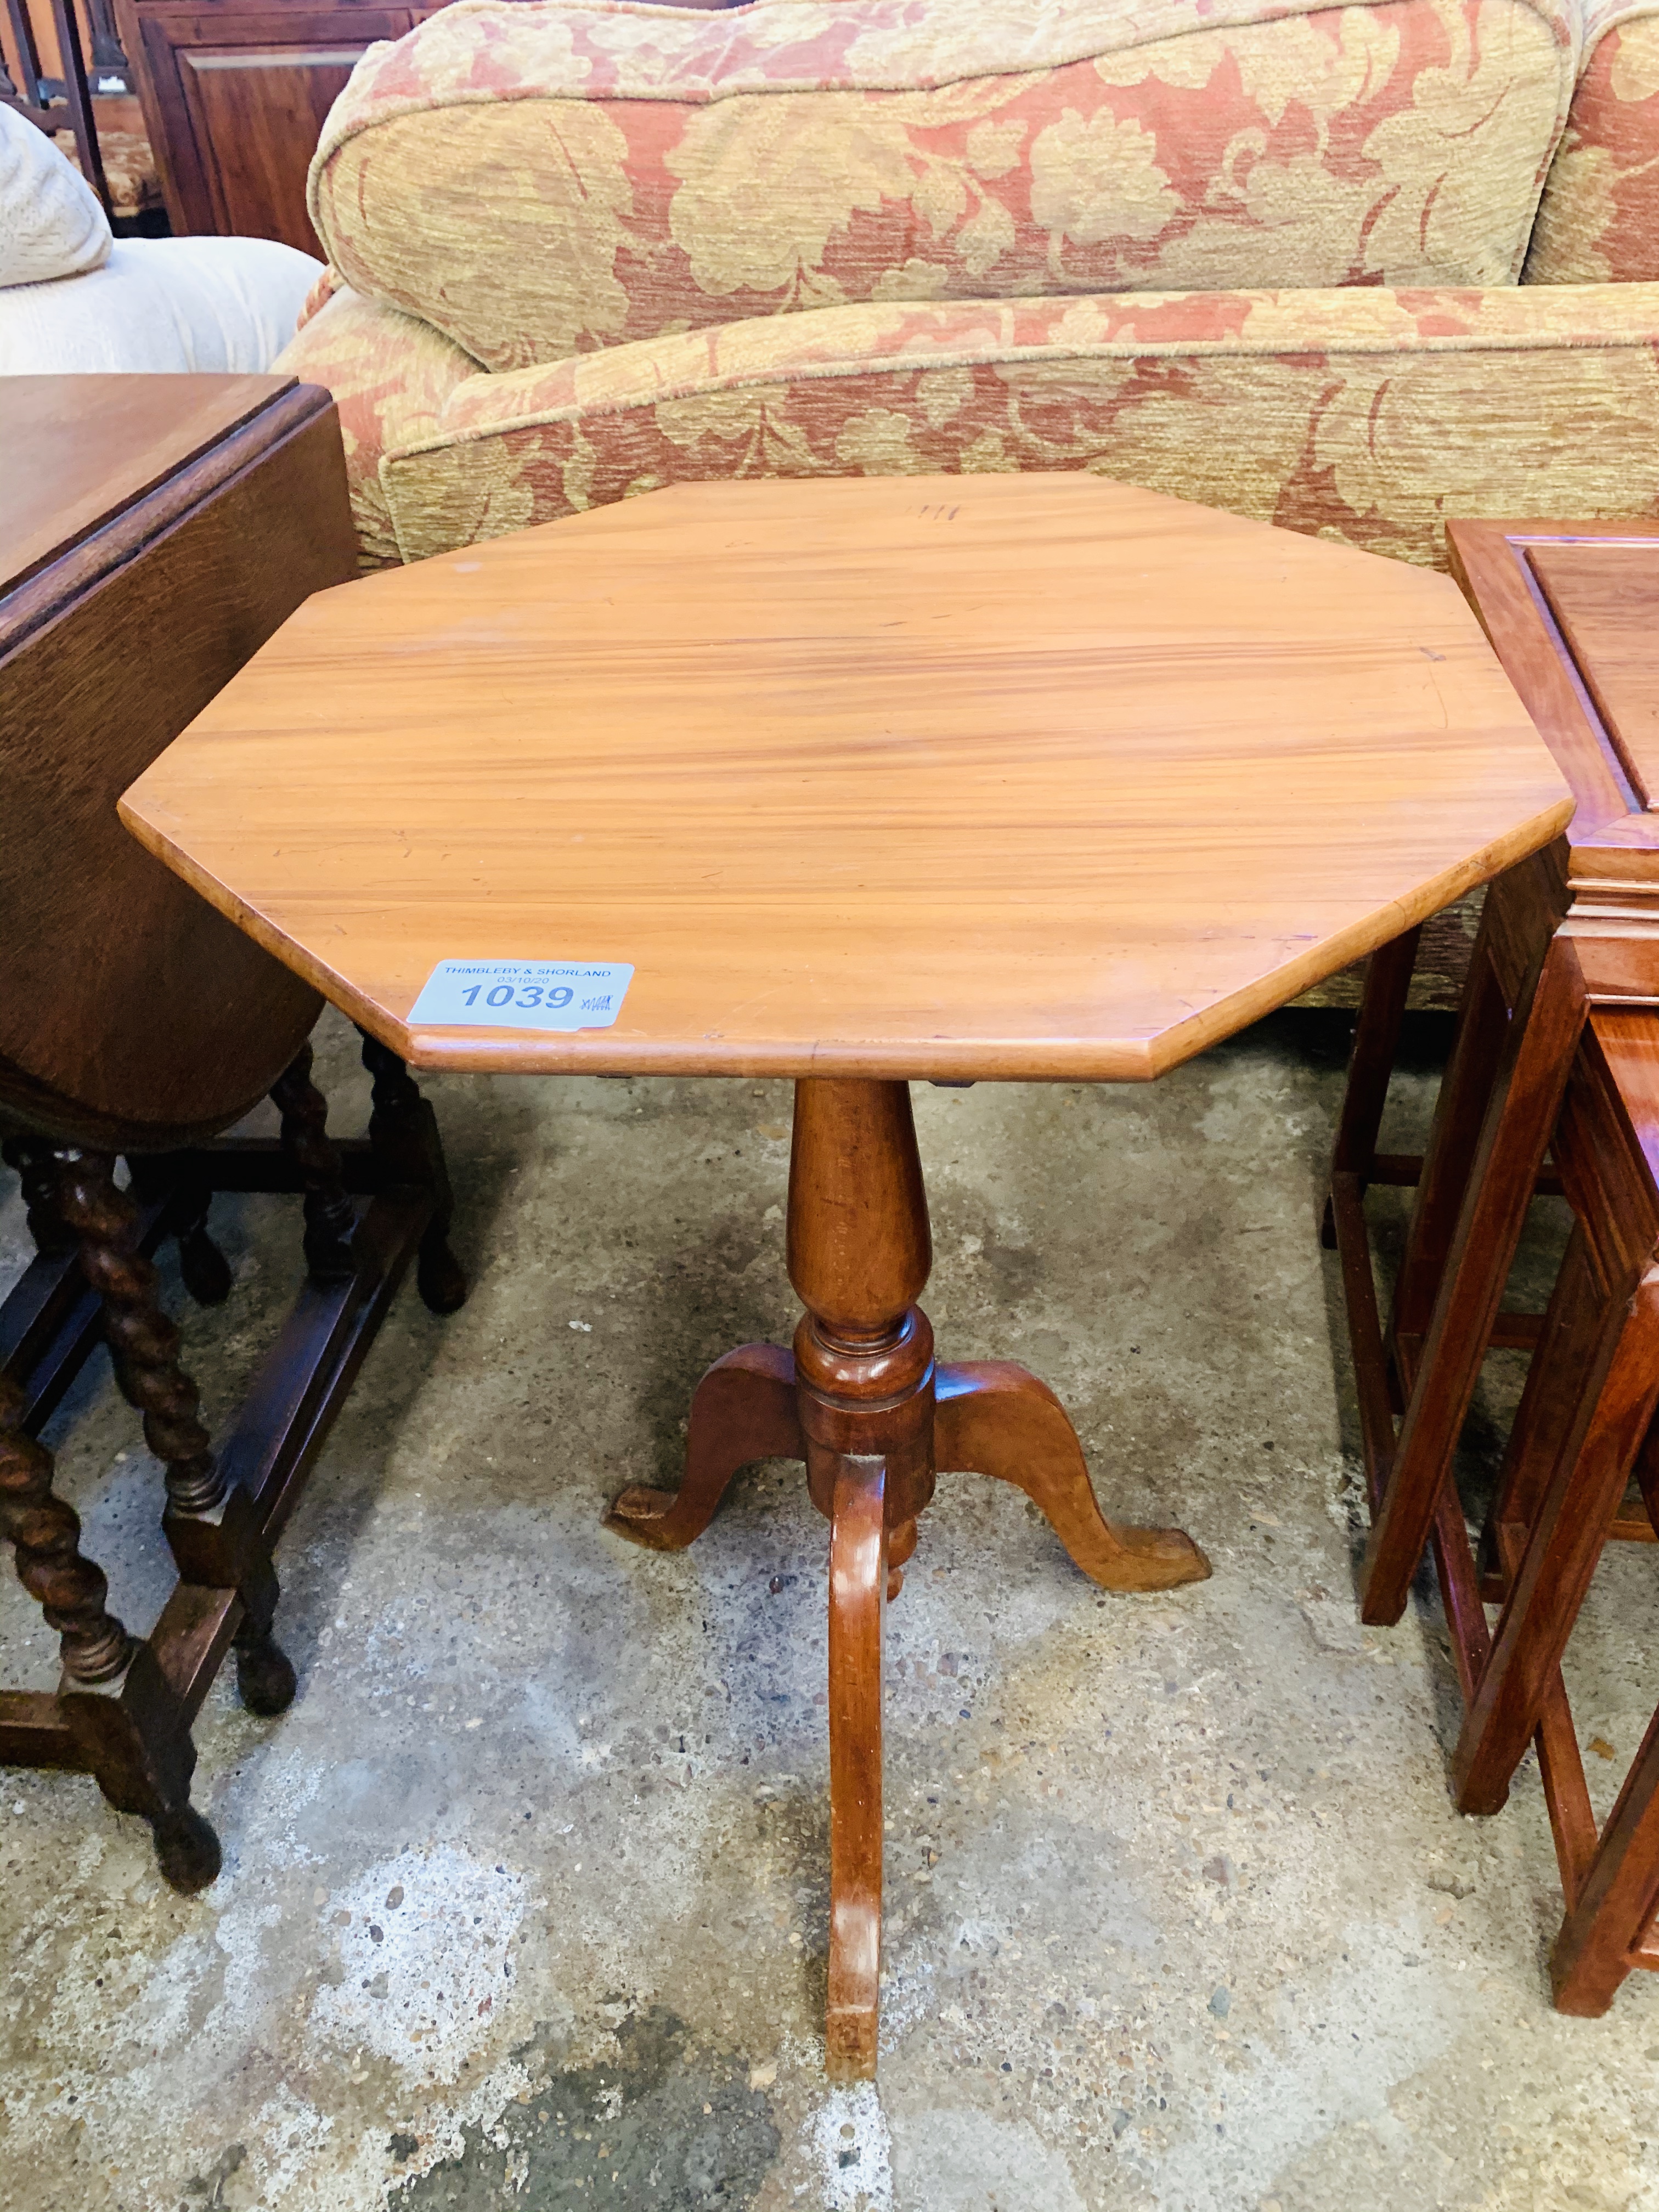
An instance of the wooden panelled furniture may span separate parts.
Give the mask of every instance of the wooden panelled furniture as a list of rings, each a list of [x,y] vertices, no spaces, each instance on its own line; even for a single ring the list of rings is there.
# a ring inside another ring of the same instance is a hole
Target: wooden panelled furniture
[[[269,376],[87,376],[7,379],[7,494],[0,547],[0,1134],[21,1181],[39,1255],[0,1309],[0,1529],[62,1646],[58,1692],[0,1692],[0,1760],[90,1771],[112,1803],[151,1821],[162,1872],[185,1891],[213,1879],[218,1842],[189,1802],[191,1719],[233,1643],[243,1702],[262,1714],[280,1711],[294,1694],[294,1673],[273,1640],[272,1546],[411,1255],[428,1304],[447,1311],[465,1292],[446,1241],[448,1193],[432,1112],[395,1056],[368,1042],[375,1103],[368,1142],[334,1146],[308,1069],[319,997],[136,846],[116,818],[118,794],[310,592],[351,575],[356,563],[337,421],[328,394]],[[81,1551],[77,1516],[58,1496],[39,1430],[100,1340],[166,1474],[164,1527],[180,1578],[149,1636],[135,1636],[107,1611],[105,1576]],[[199,1301],[223,1299],[230,1275],[205,1225],[215,1190],[303,1192],[305,1277],[295,1306],[221,1449],[202,1427],[175,1328],[158,1305],[151,1254],[176,1237],[185,1285]],[[281,1139],[210,1141],[270,1093],[282,1111]]]
[[[283,0],[214,0],[214,5],[178,5],[174,0],[119,0],[120,33],[137,71],[147,128],[160,167],[169,219],[174,234],[209,234],[271,237],[316,255],[323,252],[305,212],[305,177],[325,117],[359,57],[372,41],[399,38],[431,9],[389,8],[339,0],[321,7]]]
[[[396,40],[437,9],[430,3],[390,7],[370,0],[117,0],[120,36],[136,70],[148,132],[160,167],[169,221],[174,234],[211,234],[270,237],[319,256],[323,251],[305,211],[306,178],[323,121],[359,57],[374,40]],[[667,4],[719,8],[737,0],[667,0]]]
[[[682,1488],[622,1491],[609,1525],[647,1547],[684,1546],[706,1526],[738,1465],[766,1455],[805,1459],[811,1498],[830,1520],[830,1923],[826,2051],[838,2074],[874,2071],[880,1966],[882,1620],[940,1473],[973,1469],[1024,1488],[1085,1574],[1112,1589],[1159,1589],[1205,1576],[1203,1555],[1178,1531],[1122,1529],[1101,1516],[1072,1424],[1046,1387],[1014,1364],[937,1365],[921,1296],[931,1249],[907,1079],[1144,1080],[1223,1037],[1556,836],[1570,796],[1456,589],[1443,577],[1079,473],[684,485],[375,576],[307,603],[125,797],[123,817],[153,852],[398,1054],[430,1068],[795,1078],[787,1267],[805,1310],[792,1347],[751,1344],[715,1364],[696,1389]],[[611,1026],[553,1031],[526,994],[522,1029],[431,1024],[411,1011],[441,959],[628,962],[634,974]]]
[[[1659,535],[1605,524],[1451,524],[1452,565],[1512,678],[1574,787],[1579,810],[1565,840],[1492,885],[1454,1048],[1423,1161],[1379,1157],[1376,1141],[1414,945],[1408,934],[1372,960],[1337,1144],[1328,1231],[1340,1249],[1373,1515],[1361,1605],[1369,1621],[1397,1620],[1425,1546],[1434,1556],[1467,1711],[1453,1769],[1458,1805],[1468,1814],[1497,1810],[1528,1741],[1536,1738],[1569,1911],[1553,1960],[1557,2002],[1564,2011],[1601,2012],[1631,1965],[1659,1966],[1650,1928],[1659,1897],[1659,1734],[1650,1732],[1599,1845],[1559,1666],[1603,1542],[1609,1534],[1652,1541],[1659,1508],[1659,1449],[1646,1437],[1659,1394]],[[1488,1345],[1528,1347],[1534,1355],[1478,1557],[1470,1548],[1450,1464]],[[1530,1200],[1539,1189],[1565,1192],[1576,1224],[1547,1315],[1504,1313],[1501,1300]],[[1363,1206],[1367,1184],[1415,1182],[1419,1188],[1386,1336],[1378,1316]],[[1503,1607],[1490,1629],[1483,1601]]]

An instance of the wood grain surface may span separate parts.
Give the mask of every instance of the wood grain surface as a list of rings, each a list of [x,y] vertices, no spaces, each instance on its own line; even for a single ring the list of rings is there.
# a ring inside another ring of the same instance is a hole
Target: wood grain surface
[[[777,482],[678,487],[349,585],[312,599],[126,795],[127,825],[215,903],[417,1066],[473,1069],[1120,1079],[1151,1077],[1339,969],[1553,837],[1570,816],[1571,798],[1455,585],[1440,576],[1086,475]],[[629,961],[636,973],[615,1028],[571,1034],[408,1027],[407,1013],[436,962],[460,957]]]
[[[1594,902],[1609,905],[1626,921],[1631,904],[1659,914],[1659,814],[1649,811],[1624,757],[1623,747],[1602,718],[1590,665],[1580,666],[1547,595],[1546,574],[1564,551],[1588,549],[1599,557],[1614,552],[1636,556],[1636,574],[1650,594],[1659,532],[1628,523],[1502,520],[1488,521],[1453,520],[1446,526],[1449,567],[1478,616],[1516,690],[1573,788],[1577,809],[1569,833],[1571,883]],[[1579,650],[1594,657],[1594,624],[1579,634]]]
[[[7,377],[0,386],[0,447],[4,453],[4,495],[0,501],[0,591],[11,589],[48,559],[55,559],[294,386],[294,379],[270,376],[108,374],[68,377],[52,375]]]
[[[312,591],[351,574],[356,560],[339,428],[329,394],[283,379],[160,377],[107,380],[148,386],[152,459],[167,448],[166,408],[174,407],[178,447],[191,449],[216,410],[235,425],[133,502],[124,456],[111,456],[111,519],[0,597],[0,1118],[63,1140],[115,1151],[162,1150],[221,1130],[264,1095],[298,1052],[320,1008],[314,992],[200,900],[121,830],[118,797]],[[103,450],[97,378],[66,377],[57,405],[86,409],[88,453]],[[258,406],[239,422],[251,390]]]
[[[1528,558],[1643,808],[1651,810],[1659,790],[1659,539],[1643,544],[1580,543],[1534,545]]]

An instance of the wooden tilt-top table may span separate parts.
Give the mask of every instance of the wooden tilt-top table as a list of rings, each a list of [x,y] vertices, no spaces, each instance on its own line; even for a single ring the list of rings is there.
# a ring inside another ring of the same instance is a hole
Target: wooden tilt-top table
[[[1073,1428],[1045,1385],[1014,1364],[937,1364],[921,1296],[932,1251],[907,1081],[1148,1079],[1281,1004],[1553,838],[1571,812],[1570,795],[1455,588],[1444,578],[1083,474],[682,486],[317,594],[129,792],[121,810],[131,830],[223,911],[418,1069],[794,1079],[787,1255],[805,1311],[792,1348],[749,1345],[716,1362],[696,1390],[680,1490],[623,1489],[609,1525],[652,1548],[681,1547],[703,1530],[738,1467],[764,1456],[804,1458],[812,1499],[830,1520],[830,1919],[826,2051],[832,2072],[868,2076],[876,2063],[881,1922],[881,1626],[940,1471],[990,1474],[1026,1492],[1086,1575],[1110,1589],[1166,1589],[1210,1571],[1183,1533],[1117,1526],[1100,1514]],[[411,1012],[441,962],[626,963],[585,1030],[534,1027],[580,1018],[585,985],[532,981],[493,1013],[479,974],[436,1024]]]

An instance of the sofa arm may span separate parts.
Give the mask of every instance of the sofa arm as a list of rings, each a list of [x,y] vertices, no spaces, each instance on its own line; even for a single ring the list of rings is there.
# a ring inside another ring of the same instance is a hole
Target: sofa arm
[[[272,372],[325,386],[336,399],[343,439],[353,512],[360,542],[360,565],[368,570],[397,564],[401,557],[378,471],[387,447],[417,439],[437,429],[445,402],[459,385],[477,376],[477,362],[421,321],[361,300],[330,270],[313,286],[300,329],[272,364]]]
[[[1536,218],[1522,280],[1528,283],[1659,283],[1659,0],[1593,0],[1587,9],[1586,52],[1564,137],[1553,158]]]
[[[1547,511],[1589,518],[1659,514],[1659,284],[1405,293],[1365,289],[1255,294],[1112,295],[1081,299],[846,307],[744,322],[585,355],[557,365],[453,382],[433,422],[389,443],[379,473],[401,556],[409,561],[678,481],[744,477],[1083,468],[1421,563],[1443,561],[1443,518]]]

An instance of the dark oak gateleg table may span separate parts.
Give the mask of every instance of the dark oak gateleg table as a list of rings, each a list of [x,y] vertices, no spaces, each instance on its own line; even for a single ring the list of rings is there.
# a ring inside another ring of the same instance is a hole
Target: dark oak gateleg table
[[[187,1893],[215,1879],[221,1846],[191,1799],[194,1719],[222,1661],[233,1651],[241,1702],[269,1717],[295,1696],[295,1672],[276,1641],[275,1543],[410,1259],[428,1304],[452,1311],[466,1287],[446,1242],[450,1197],[435,1121],[406,1069],[377,1039],[365,1039],[374,1103],[367,1139],[331,1142],[307,1040],[323,1004],[315,988],[251,942],[122,832],[118,796],[308,594],[352,575],[356,555],[339,424],[331,395],[283,377],[231,374],[94,374],[5,378],[3,500],[0,501],[0,1154],[20,1175],[35,1258],[0,1304],[0,1533],[59,1644],[56,1690],[0,1689],[0,1761],[89,1772],[112,1805],[149,1821],[164,1878]],[[118,1619],[39,1434],[82,1366],[100,1342],[164,1471],[161,1526],[179,1578],[148,1636]],[[163,1239],[176,1238],[185,1289],[203,1305],[228,1297],[232,1275],[207,1226],[212,1195],[228,1190],[290,1193],[302,1200],[304,1268],[295,1301],[225,1439],[210,1437],[150,1262]],[[221,1137],[268,1096],[282,1117],[274,1141]]]
[[[1553,839],[1570,813],[1568,792],[1455,588],[1444,578],[1083,474],[681,486],[318,595],[125,796],[127,826],[226,914],[417,1069],[793,1079],[788,1270],[805,1310],[792,1346],[745,1346],[717,1362],[696,1387],[679,1491],[623,1488],[609,1525],[655,1549],[693,1541],[745,1461],[798,1457],[830,1528],[830,1925],[826,2061],[841,2075],[872,2075],[878,2050],[881,1883],[881,1627],[940,1470],[975,1470],[1018,1485],[1038,1504],[1084,1573],[1109,1589],[1165,1589],[1208,1574],[1202,1552],[1179,1530],[1119,1527],[1099,1510],[1072,1423],[1042,1382],[1012,1364],[937,1364],[921,1297],[932,1257],[908,1082],[1148,1080],[1291,998]],[[562,1030],[424,1019],[416,1001],[441,961],[629,963],[633,975],[610,1025]]]

